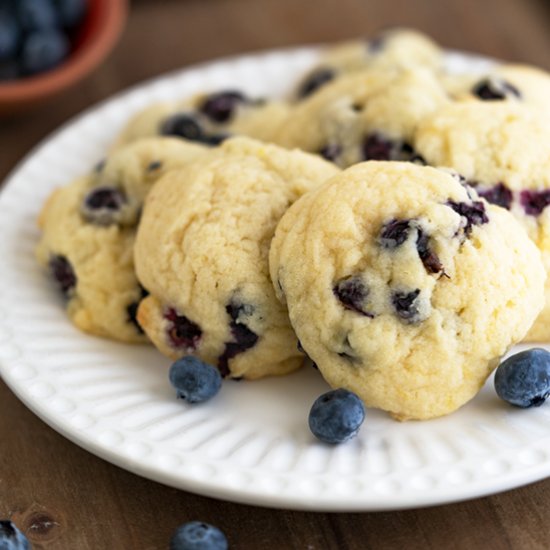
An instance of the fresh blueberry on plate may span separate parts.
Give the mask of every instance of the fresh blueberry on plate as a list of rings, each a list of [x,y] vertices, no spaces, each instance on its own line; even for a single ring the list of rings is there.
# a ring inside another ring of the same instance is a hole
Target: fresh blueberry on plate
[[[501,363],[496,371],[494,381],[496,391],[499,397],[510,404],[523,408],[542,405],[550,394],[550,352],[540,348],[534,348],[513,355]]]
[[[28,540],[18,528],[9,520],[0,520],[0,550],[29,550],[30,546]]]
[[[227,550],[228,546],[227,540],[223,532],[218,528],[210,524],[198,521],[193,521],[181,525],[175,532],[170,543],[170,550]]]
[[[222,379],[219,371],[214,367],[193,356],[184,356],[172,364],[169,373],[169,379],[172,385],[176,389],[178,398],[186,399],[190,403],[198,403],[203,402],[211,398],[218,393],[221,387]]]
[[[322,395],[314,402],[309,415],[309,427],[313,434],[323,442],[334,444],[345,442],[355,436],[364,420],[365,414],[364,404],[358,396],[352,392],[342,388],[330,391]]]

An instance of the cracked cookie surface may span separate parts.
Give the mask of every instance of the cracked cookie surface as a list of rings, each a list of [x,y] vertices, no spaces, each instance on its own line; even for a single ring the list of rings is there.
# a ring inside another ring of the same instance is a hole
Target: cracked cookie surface
[[[365,162],[349,168],[295,203],[281,219],[270,250],[270,272],[277,295],[288,307],[290,319],[305,352],[313,360],[331,387],[344,387],[358,394],[368,406],[385,409],[400,419],[426,419],[450,413],[472,398],[498,363],[500,356],[524,336],[541,307],[544,273],[539,252],[509,212],[485,202],[450,174],[441,170],[398,162]]]
[[[140,343],[148,341],[136,320],[137,305],[146,292],[139,284],[135,275],[133,260],[133,246],[143,200],[155,181],[172,168],[181,168],[203,153],[204,147],[169,138],[151,138],[135,142],[114,152],[90,174],[54,191],[48,199],[40,214],[39,223],[42,233],[36,252],[38,260],[48,271],[66,299],[67,312],[72,322],[83,331],[125,342]]]
[[[138,314],[139,322],[161,352],[174,358],[191,353],[218,367],[222,375],[234,378],[259,378],[267,375],[284,374],[299,367],[304,359],[284,308],[276,298],[270,282],[268,268],[268,251],[276,224],[287,208],[303,194],[339,171],[335,166],[315,156],[298,151],[291,151],[245,138],[234,138],[226,141],[217,149],[185,171],[174,171],[161,179],[147,199],[136,242],[135,256],[138,278],[151,294],[141,302]]]
[[[550,273],[550,192],[550,122],[539,110],[517,102],[491,101],[487,102],[475,101],[450,104],[420,123],[415,139],[415,147],[430,165],[452,168],[485,199],[510,211],[525,229],[540,251],[547,274]],[[547,276],[545,289],[546,305],[526,337],[527,341],[550,341],[550,280]]]

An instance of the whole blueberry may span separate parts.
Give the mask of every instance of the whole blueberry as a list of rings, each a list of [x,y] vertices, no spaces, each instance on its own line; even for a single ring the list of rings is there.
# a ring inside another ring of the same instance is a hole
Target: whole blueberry
[[[309,428],[317,438],[326,443],[335,444],[344,442],[355,436],[364,420],[365,410],[363,403],[357,395],[345,389],[336,389],[322,395],[314,402],[309,415]]]
[[[222,379],[218,370],[214,367],[192,356],[184,356],[172,364],[169,373],[169,379],[172,385],[177,391],[177,397],[185,399],[190,403],[196,403],[203,402],[211,398],[218,393],[221,387]]]
[[[0,550],[28,550],[30,547],[28,540],[18,528],[9,520],[0,520]]]
[[[199,122],[193,114],[189,113],[178,113],[171,116],[164,121],[161,126],[160,131],[161,135],[175,136],[193,141],[202,141],[204,138],[204,132]]]
[[[31,31],[51,29],[57,26],[57,15],[51,0],[18,0],[15,5],[18,19],[22,28],[26,31]]]
[[[83,19],[87,9],[88,0],[54,0],[54,5],[57,11],[59,21],[62,27],[67,28],[73,28],[80,24]]]
[[[228,546],[227,540],[223,532],[218,528],[210,524],[198,521],[193,521],[184,524],[177,528],[170,542],[170,550],[227,550]]]
[[[53,29],[32,32],[28,35],[23,45],[21,53],[21,62],[23,73],[31,75],[48,70],[60,64],[67,55],[69,51],[69,44],[66,38],[60,31]]]
[[[499,397],[513,405],[524,408],[542,405],[550,394],[550,352],[540,348],[534,348],[516,354],[503,361],[496,370],[494,382],[496,391]]]
[[[20,30],[14,17],[10,17],[8,13],[4,14],[0,13],[0,61],[6,60],[12,58],[15,54],[18,48],[20,37]]]

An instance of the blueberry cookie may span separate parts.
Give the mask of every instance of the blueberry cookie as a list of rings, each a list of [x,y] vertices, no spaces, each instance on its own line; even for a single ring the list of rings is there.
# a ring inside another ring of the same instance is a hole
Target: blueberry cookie
[[[277,300],[271,285],[268,270],[268,250],[277,222],[289,205],[302,195],[339,171],[333,165],[315,156],[297,151],[291,151],[245,138],[231,138],[213,151],[206,161],[199,161],[184,171],[175,171],[160,179],[147,199],[135,246],[136,271],[140,282],[152,293],[141,302],[138,312],[139,323],[161,352],[173,358],[192,353],[218,367],[223,376],[253,378],[286,373],[299,367],[303,359],[284,308]]]
[[[442,51],[429,37],[412,29],[396,28],[381,33],[370,40],[357,40],[346,42],[327,48],[323,53],[320,61],[298,84],[295,94],[299,100],[311,95],[327,83],[342,75],[371,67],[384,68],[404,68],[423,67],[427,69],[437,70],[442,66],[443,60]]]
[[[343,171],[293,205],[281,219],[271,246],[270,272],[278,298],[288,306],[290,319],[303,348],[332,387],[349,389],[361,397],[366,405],[386,410],[399,419],[428,419],[450,413],[474,397],[509,346],[522,339],[541,308],[544,274],[539,252],[510,213],[483,200],[446,171],[402,162],[365,162]]]
[[[419,127],[414,145],[430,165],[451,167],[487,200],[511,211],[541,251],[546,272],[550,274],[550,207],[550,152],[550,124],[539,111],[519,103],[498,101],[494,102],[471,102],[451,104],[425,120]],[[527,341],[550,341],[550,279],[546,279],[546,306],[528,334]]]
[[[37,250],[37,258],[48,270],[67,300],[67,312],[73,323],[83,331],[125,342],[143,342],[148,341],[136,321],[137,306],[145,292],[136,279],[133,266],[133,243],[143,200],[154,182],[170,169],[183,167],[204,152],[205,148],[170,138],[148,138],[120,149],[99,165],[93,173],[53,192],[42,210],[39,221],[42,234]]]
[[[215,147],[230,135],[244,135],[265,141],[270,141],[275,131],[288,114],[289,106],[283,101],[252,99],[240,91],[228,90],[209,94],[200,94],[188,100],[157,103],[140,112],[131,119],[118,138],[115,146],[119,146],[143,137],[158,136],[172,136]]]
[[[315,94],[296,105],[276,138],[276,142],[287,147],[297,147],[309,152],[317,153],[341,167],[346,167],[364,160],[409,160],[422,162],[412,147],[411,142],[416,127],[421,120],[449,101],[445,92],[436,77],[426,69],[407,70],[389,70],[367,69],[340,78],[326,85]]]
[[[478,100],[490,102],[499,102],[503,101],[523,103],[550,114],[550,74],[535,67],[519,65],[498,65],[492,72],[482,75],[463,74],[459,75],[447,75],[442,78],[443,85],[455,100]]]

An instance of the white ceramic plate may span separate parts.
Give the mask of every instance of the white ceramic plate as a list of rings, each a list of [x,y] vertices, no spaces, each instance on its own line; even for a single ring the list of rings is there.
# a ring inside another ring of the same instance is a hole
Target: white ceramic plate
[[[512,409],[498,401],[490,382],[475,399],[452,416],[427,422],[397,423],[378,411],[370,411],[357,439],[333,448],[316,442],[307,427],[308,410],[316,397],[328,388],[315,370],[309,368],[284,378],[248,383],[227,381],[219,395],[209,403],[192,407],[176,399],[167,381],[168,361],[151,348],[121,345],[82,334],[69,324],[54,286],[36,264],[32,253],[39,234],[34,220],[50,190],[89,170],[105,153],[108,144],[129,115],[152,101],[180,97],[199,91],[237,86],[255,95],[281,95],[317,57],[316,49],[301,49],[246,56],[197,67],[137,87],[93,109],[64,127],[29,155],[9,179],[0,198],[0,372],[11,388],[32,410],[56,430],[93,453],[132,472],[169,485],[210,496],[259,505],[312,510],[381,510],[432,505],[489,494],[535,481],[550,474],[550,406],[529,410]],[[455,70],[487,67],[487,61],[451,54],[448,64]]]

